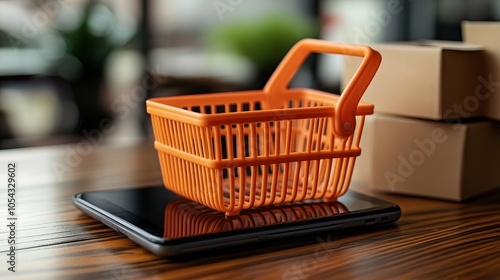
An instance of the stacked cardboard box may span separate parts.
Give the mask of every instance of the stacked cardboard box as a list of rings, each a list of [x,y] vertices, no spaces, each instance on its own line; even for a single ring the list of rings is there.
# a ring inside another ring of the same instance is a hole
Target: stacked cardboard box
[[[486,66],[491,59],[485,56],[484,46],[461,43],[428,41],[415,43],[383,44],[371,46],[382,54],[383,60],[378,72],[362,100],[375,104],[376,114],[367,122],[362,140],[363,153],[355,165],[352,187],[367,186],[383,191],[461,201],[491,190],[500,186],[500,123],[493,120],[500,120],[500,103],[496,96],[500,95],[500,71],[493,73]],[[346,58],[343,81],[348,81],[360,63],[359,58]],[[500,37],[499,29],[496,36]],[[500,53],[498,62],[500,67]]]
[[[466,22],[463,23],[463,34],[466,42],[479,44],[484,46],[485,64],[484,66],[491,95],[489,95],[489,101],[486,107],[486,115],[490,118],[500,121],[500,22]]]

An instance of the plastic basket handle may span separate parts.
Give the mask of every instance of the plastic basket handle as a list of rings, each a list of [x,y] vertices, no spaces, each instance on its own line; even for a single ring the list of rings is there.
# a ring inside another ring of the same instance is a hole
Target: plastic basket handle
[[[354,56],[363,57],[363,61],[344,90],[338,101],[334,106],[334,121],[333,128],[335,133],[341,137],[348,137],[354,133],[356,121],[356,110],[361,98],[376,72],[381,62],[381,55],[376,51],[367,46],[336,43],[314,39],[303,39],[294,45],[283,59],[270,78],[264,88],[264,92],[270,94],[274,94],[282,92],[286,90],[290,81],[307,57],[312,53],[321,53],[340,54]]]

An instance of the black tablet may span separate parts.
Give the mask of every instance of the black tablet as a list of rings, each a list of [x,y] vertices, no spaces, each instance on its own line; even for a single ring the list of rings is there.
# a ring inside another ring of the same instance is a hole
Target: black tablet
[[[75,195],[74,203],[80,210],[117,231],[127,236],[132,240],[155,254],[163,256],[176,256],[184,254],[228,247],[260,243],[264,241],[292,238],[307,235],[317,234],[355,227],[370,227],[375,225],[392,223],[400,219],[401,209],[395,204],[350,191],[335,202],[308,201],[254,209],[244,210],[237,216],[226,217],[224,213],[218,212],[197,203],[178,196],[162,186],[152,186],[127,189],[87,192]]]

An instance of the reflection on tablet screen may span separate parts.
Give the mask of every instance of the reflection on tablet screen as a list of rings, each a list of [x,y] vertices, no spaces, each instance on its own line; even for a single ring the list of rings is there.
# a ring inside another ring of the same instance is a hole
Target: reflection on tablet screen
[[[347,212],[347,208],[341,202],[322,203],[324,202],[308,203],[300,203],[262,208],[258,210],[247,210],[243,212],[238,216],[226,217],[224,213],[216,211],[192,201],[185,199],[179,199],[169,203],[165,209],[164,238],[175,238],[236,230],[288,223],[336,215]]]

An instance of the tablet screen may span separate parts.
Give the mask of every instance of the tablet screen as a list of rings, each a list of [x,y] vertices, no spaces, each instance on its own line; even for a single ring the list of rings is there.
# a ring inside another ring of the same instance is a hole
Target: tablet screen
[[[108,216],[115,216],[157,237],[168,239],[173,239],[195,237],[203,235],[239,231],[249,231],[257,229],[290,226],[300,224],[315,223],[319,221],[357,215],[361,216],[367,213],[376,213],[378,208],[382,213],[389,208],[400,209],[395,205],[350,191],[335,202],[326,203],[321,201],[308,201],[254,209],[244,210],[238,216],[226,217],[224,213],[216,211],[192,201],[179,197],[162,186],[92,192],[81,194],[80,198]]]

